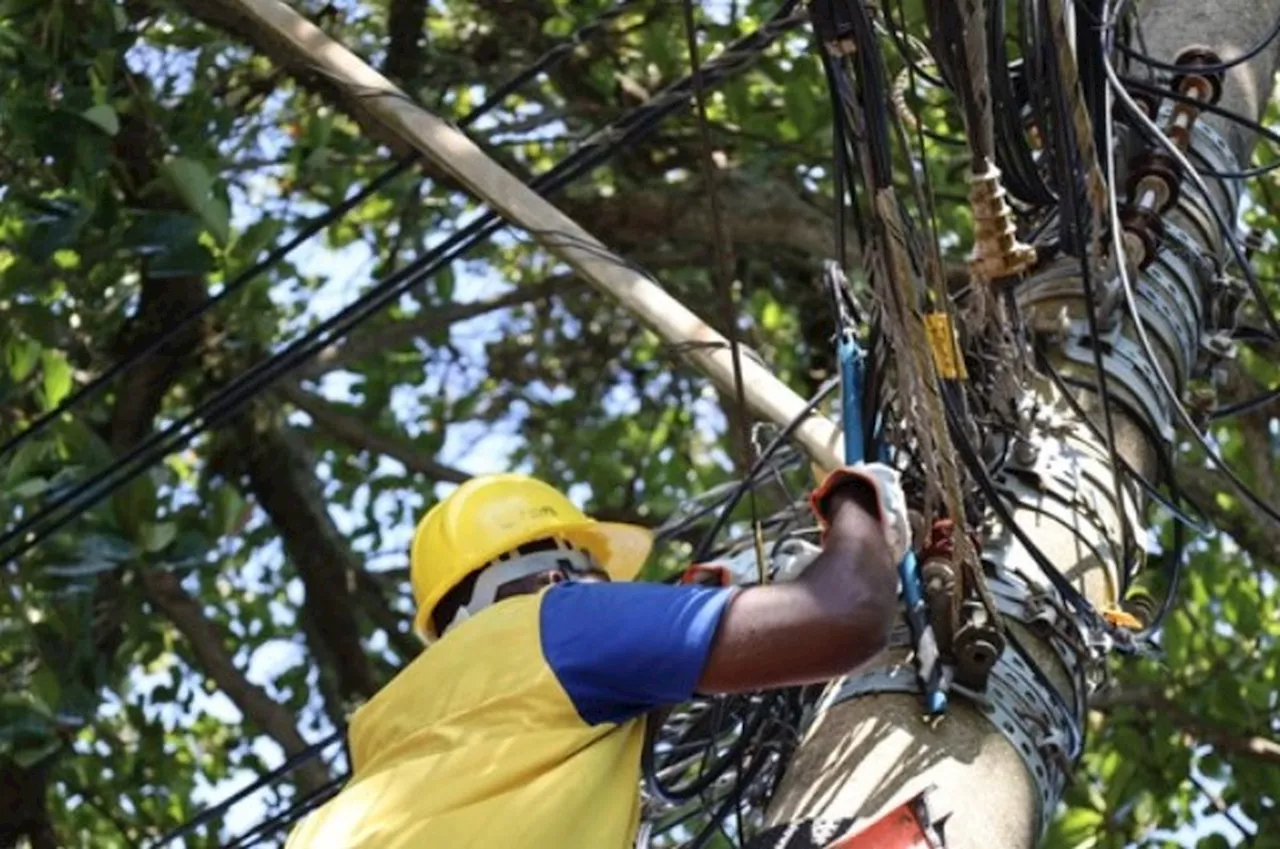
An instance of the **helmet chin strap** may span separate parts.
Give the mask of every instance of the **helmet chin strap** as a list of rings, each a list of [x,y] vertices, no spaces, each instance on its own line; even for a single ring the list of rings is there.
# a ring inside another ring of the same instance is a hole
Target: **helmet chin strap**
[[[460,605],[455,615],[442,631],[441,636],[493,604],[498,590],[506,583],[539,573],[558,569],[570,574],[589,572],[593,564],[587,553],[572,549],[556,549],[523,554],[505,555],[481,570],[469,599],[464,605]]]

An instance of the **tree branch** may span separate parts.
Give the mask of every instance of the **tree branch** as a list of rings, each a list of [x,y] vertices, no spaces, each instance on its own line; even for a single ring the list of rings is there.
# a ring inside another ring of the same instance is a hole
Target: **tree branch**
[[[307,597],[301,609],[312,650],[332,668],[340,697],[347,703],[371,696],[379,687],[362,645],[360,629],[351,600],[360,563],[331,519],[314,471],[314,464],[297,435],[277,421],[274,415],[259,405],[239,418],[234,426],[239,459],[256,499],[282,535],[286,552],[303,583]]]
[[[350,115],[364,130],[371,139],[390,148],[398,156],[408,155],[412,150],[393,133],[388,132],[366,107],[359,94],[346,91],[316,71],[307,56],[296,51],[286,42],[276,40],[265,28],[256,27],[230,3],[220,0],[182,0],[180,5],[194,17],[241,40],[268,58],[278,67],[283,69],[303,88]],[[139,6],[156,7],[160,4],[145,0]]]
[[[379,432],[358,417],[343,412],[335,405],[293,383],[283,383],[278,388],[278,393],[310,416],[318,427],[357,450],[365,450],[391,457],[412,471],[436,480],[462,484],[470,475],[425,456],[411,444],[397,437]]]
[[[225,638],[204,615],[199,605],[182,587],[178,579],[172,572],[151,568],[142,573],[142,581],[148,598],[178,629],[186,638],[201,668],[242,712],[246,718],[279,744],[288,756],[299,754],[309,746],[298,731],[289,710],[274,700],[261,688],[251,683],[235,665],[232,657],[225,647]],[[330,779],[323,762],[312,758],[297,769],[298,782],[302,790],[314,790],[324,785]]]
[[[389,77],[399,85],[411,90],[423,71],[423,40],[428,0],[390,0],[387,25],[388,41],[385,69]]]
[[[1280,764],[1280,742],[1263,736],[1226,728],[1184,709],[1178,702],[1153,688],[1119,689],[1096,696],[1091,700],[1090,707],[1105,712],[1117,707],[1134,707],[1146,713],[1163,715],[1192,739],[1211,745],[1221,752],[1239,755],[1267,763]]]
[[[1179,471],[1178,483],[1188,496],[1203,510],[1213,526],[1226,533],[1259,564],[1264,564],[1273,569],[1280,565],[1280,526],[1255,505],[1242,497],[1234,496],[1234,488],[1223,473],[1216,469],[1200,467],[1181,467]],[[1233,494],[1232,507],[1223,507],[1217,496],[1222,493]]]
[[[397,613],[389,604],[379,581],[366,570],[361,570],[357,575],[357,591],[366,612],[375,623],[386,632],[390,645],[406,663],[422,651],[422,646],[409,628],[410,620]],[[407,570],[404,574],[407,580]]]
[[[433,310],[411,318],[393,323],[371,326],[348,337],[344,342],[326,347],[294,374],[301,378],[313,378],[337,368],[358,362],[383,351],[393,350],[414,340],[439,331],[455,323],[478,317],[501,309],[544,300],[554,295],[567,293],[585,287],[582,280],[570,275],[562,275],[550,278],[540,283],[521,287],[513,291],[485,301],[455,304]]]
[[[832,219],[824,212],[804,200],[792,187],[777,179],[749,180],[742,174],[726,174],[719,187],[725,228],[734,244],[753,249],[788,250],[818,260],[836,255]],[[655,234],[662,234],[674,242],[689,241],[712,245],[714,236],[708,200],[695,184],[631,191],[621,198],[585,197],[566,198],[558,204],[571,219],[591,222],[593,231],[618,249],[651,248]]]

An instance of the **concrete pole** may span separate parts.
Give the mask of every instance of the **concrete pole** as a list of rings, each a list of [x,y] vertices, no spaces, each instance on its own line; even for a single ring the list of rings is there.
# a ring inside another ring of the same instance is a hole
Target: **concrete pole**
[[[906,649],[897,649],[871,669],[833,685],[809,728],[767,813],[765,825],[773,837],[804,824],[839,823],[840,827],[815,828],[825,841],[871,823],[929,787],[935,812],[946,815],[946,849],[1027,849],[1037,845],[1056,808],[1066,773],[1075,765],[1056,757],[1054,738],[1024,721],[1009,722],[1004,712],[981,709],[968,699],[953,697],[948,714],[938,723],[925,722],[918,694],[891,692],[892,682],[916,684]],[[1053,383],[1032,386],[1044,408],[1026,444],[1010,452],[1019,474],[1004,474],[1003,489],[1018,500],[1017,522],[1084,596],[1101,610],[1117,602],[1120,525],[1107,449],[1062,402]],[[1189,46],[1207,47],[1229,62],[1271,29],[1280,12],[1280,0],[1231,0],[1209,4],[1196,0],[1154,0],[1140,5],[1147,52],[1168,63]],[[1091,359],[1069,349],[1079,341],[1084,302],[1079,281],[1068,263],[1041,271],[1019,289],[1028,320],[1049,324],[1069,318],[1076,330],[1063,336],[1057,364],[1087,386],[1093,382]],[[1117,451],[1145,477],[1152,479],[1157,446],[1149,435],[1162,416],[1112,378]],[[1252,61],[1228,72],[1220,105],[1256,119],[1269,97],[1278,49],[1274,44]],[[1073,690],[1074,674],[1050,640],[1007,615],[1004,621],[1071,711],[1076,728],[1084,720]],[[997,521],[984,527],[983,558],[1035,587],[1053,593],[1039,568]],[[1007,700],[1029,705],[1042,699],[1046,690],[1018,669],[1010,670]],[[1243,163],[1253,139],[1206,113],[1207,123],[1224,136]],[[1173,360],[1194,361],[1196,350],[1175,350],[1161,357],[1173,384],[1181,391],[1186,379]],[[1210,257],[1228,258],[1221,244],[1193,232],[1197,247]],[[834,694],[846,686],[874,691],[832,705]],[[1214,298],[1212,275],[1195,287],[1206,302]],[[1173,211],[1172,220],[1191,220],[1196,211],[1190,206]],[[1140,516],[1137,504],[1126,495],[1128,517]],[[1194,345],[1204,329],[1202,319],[1193,323]],[[1139,276],[1135,285],[1154,286],[1157,281]],[[1144,325],[1153,337],[1161,330],[1154,321]],[[1121,324],[1121,335],[1132,337],[1132,326]],[[1109,359],[1104,366],[1109,373],[1121,363]],[[1223,210],[1234,223],[1235,208]],[[1002,661],[1016,654],[1006,647]]]

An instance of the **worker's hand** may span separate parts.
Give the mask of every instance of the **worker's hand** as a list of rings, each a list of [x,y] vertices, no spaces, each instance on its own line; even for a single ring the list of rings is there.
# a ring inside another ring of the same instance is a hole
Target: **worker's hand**
[[[835,469],[823,481],[810,497],[810,504],[824,531],[830,526],[833,493],[848,489],[855,499],[878,518],[894,563],[900,562],[911,544],[912,532],[899,472],[882,463],[860,463]],[[869,492],[874,498],[858,497]]]

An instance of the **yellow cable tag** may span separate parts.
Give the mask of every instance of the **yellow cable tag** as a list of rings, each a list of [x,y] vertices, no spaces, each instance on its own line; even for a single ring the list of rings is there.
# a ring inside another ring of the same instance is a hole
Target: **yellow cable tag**
[[[1130,613],[1116,606],[1112,605],[1105,609],[1101,612],[1104,619],[1114,627],[1122,628],[1133,631],[1142,629],[1142,622],[1136,617]]]
[[[926,330],[936,370],[941,378],[953,380],[968,380],[968,375],[963,358],[960,354],[958,343],[952,324],[950,315],[944,312],[932,312],[924,316]]]

